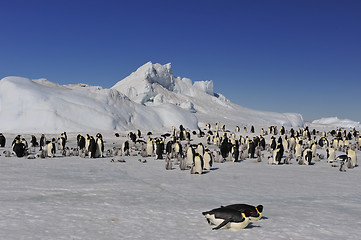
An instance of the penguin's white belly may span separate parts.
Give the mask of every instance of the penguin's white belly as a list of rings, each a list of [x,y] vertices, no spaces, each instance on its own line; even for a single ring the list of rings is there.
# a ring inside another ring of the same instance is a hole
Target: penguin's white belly
[[[249,218],[245,218],[245,220],[241,222],[230,222],[226,224],[223,228],[238,229],[243,229],[248,226],[249,222]],[[219,218],[215,218],[215,215],[213,214],[206,214],[205,217],[213,224],[217,226],[224,222],[224,219]]]
[[[247,217],[244,221],[240,222],[231,222],[226,225],[225,224],[225,228],[236,229],[243,229],[248,226],[249,222],[249,220]]]

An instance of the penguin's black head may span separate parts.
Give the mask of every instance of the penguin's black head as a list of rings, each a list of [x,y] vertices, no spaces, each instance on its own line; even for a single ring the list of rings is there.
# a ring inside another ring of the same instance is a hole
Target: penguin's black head
[[[256,207],[259,212],[261,213],[263,210],[263,205],[259,205]]]

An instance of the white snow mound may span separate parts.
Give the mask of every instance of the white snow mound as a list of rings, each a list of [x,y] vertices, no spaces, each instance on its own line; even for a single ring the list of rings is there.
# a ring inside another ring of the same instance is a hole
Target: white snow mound
[[[84,85],[74,85],[62,86],[43,79],[39,80],[31,80],[26,78],[16,77],[5,77],[0,82],[0,113],[1,131],[6,132],[49,132],[103,130],[104,131],[138,129],[169,129],[173,124],[177,124],[181,121],[183,125],[194,130],[199,126],[196,117],[190,113],[178,107],[174,106],[170,107],[166,105],[152,108],[141,105],[134,102],[124,95],[113,89],[105,89]]]
[[[98,131],[124,131],[136,129],[145,130],[166,130],[181,124],[185,127],[191,129],[196,129],[206,123],[213,123],[218,122],[226,125],[228,129],[244,125],[265,126],[270,125],[298,127],[305,126],[301,114],[291,113],[279,113],[255,111],[232,103],[223,95],[214,92],[213,81],[197,81],[193,83],[191,79],[172,76],[173,72],[170,64],[161,65],[148,62],[130,75],[117,83],[111,89],[104,89],[99,86],[91,86],[84,84],[61,85],[44,79],[32,80],[20,77],[6,77],[0,80],[0,132],[27,132],[52,133],[64,131],[73,132],[97,130]]]
[[[337,117],[331,117],[327,118],[323,118],[316,120],[312,121],[312,124],[323,125],[327,125],[339,127],[344,128],[353,128],[360,127],[360,122],[356,122],[349,119],[340,119]]]

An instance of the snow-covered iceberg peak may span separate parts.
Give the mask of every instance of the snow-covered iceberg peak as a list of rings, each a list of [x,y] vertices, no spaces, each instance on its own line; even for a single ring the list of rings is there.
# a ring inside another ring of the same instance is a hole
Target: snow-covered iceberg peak
[[[191,80],[186,78],[174,77],[172,68],[170,63],[163,65],[156,63],[148,62],[140,67],[130,75],[124,79],[115,84],[112,88],[121,92],[137,103],[145,104],[148,103],[153,102],[154,98],[161,93],[164,95],[164,91],[168,91],[170,93],[176,93],[186,95],[188,96],[199,95],[200,92],[214,96],[213,85],[213,81],[200,81],[193,84]]]

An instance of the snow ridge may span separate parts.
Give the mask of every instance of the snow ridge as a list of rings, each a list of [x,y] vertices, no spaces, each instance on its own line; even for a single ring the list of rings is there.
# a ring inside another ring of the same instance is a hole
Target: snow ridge
[[[45,79],[32,80],[21,77],[6,77],[0,80],[0,132],[27,132],[52,133],[64,131],[73,132],[96,130],[101,131],[126,131],[135,129],[152,130],[166,130],[181,124],[185,127],[191,129],[196,129],[207,122],[212,123],[219,122],[227,125],[231,128],[237,125],[282,125],[296,127],[305,126],[301,114],[289,113],[285,114],[270,112],[264,112],[248,109],[232,103],[224,95],[214,92],[213,81],[199,81],[193,82],[187,78],[175,77],[170,63],[164,65],[148,62],[124,79],[116,83],[111,89],[104,89],[99,86],[91,86],[84,84],[61,85]]]

